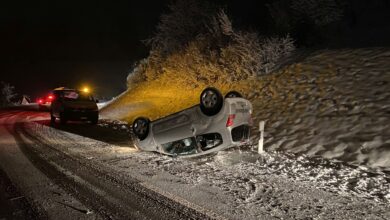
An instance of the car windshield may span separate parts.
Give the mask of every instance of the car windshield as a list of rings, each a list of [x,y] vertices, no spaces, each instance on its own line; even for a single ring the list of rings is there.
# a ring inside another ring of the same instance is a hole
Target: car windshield
[[[61,95],[61,96],[64,100],[73,101],[92,101],[94,100],[92,96],[88,94],[77,91],[63,91]]]
[[[223,142],[222,136],[218,133],[207,133],[209,134],[198,135],[196,138],[196,139],[198,143],[201,147],[202,151],[206,151],[216,147],[222,144]]]
[[[222,144],[223,140],[222,141],[222,136],[218,133],[209,133],[207,134],[199,135],[195,137],[191,137],[180,140],[162,144],[163,149],[168,153],[174,155],[188,155],[195,154],[212,149]]]

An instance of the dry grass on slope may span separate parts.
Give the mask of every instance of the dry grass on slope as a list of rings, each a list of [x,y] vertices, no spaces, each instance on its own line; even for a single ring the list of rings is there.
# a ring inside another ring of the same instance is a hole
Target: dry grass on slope
[[[184,79],[181,74],[169,72],[152,81],[138,83],[138,85],[128,90],[108,106],[103,109],[101,113],[103,117],[125,120],[130,123],[137,117],[144,116],[153,120],[173,113],[195,105],[199,103],[199,96],[202,90],[208,86],[212,86],[217,88],[224,94],[232,90],[236,90],[241,92],[244,94],[248,94],[249,89],[256,84],[254,80],[250,81],[249,80],[238,82],[233,84],[225,83],[216,83],[211,85],[207,85],[201,82],[193,85],[188,85],[188,82],[183,82]]]

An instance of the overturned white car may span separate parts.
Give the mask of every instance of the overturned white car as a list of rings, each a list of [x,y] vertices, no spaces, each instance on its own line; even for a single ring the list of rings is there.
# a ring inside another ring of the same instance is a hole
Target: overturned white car
[[[200,96],[200,104],[157,120],[151,121],[146,118],[142,117],[137,118],[133,124],[133,132],[137,137],[136,146],[141,149],[147,151],[155,151],[174,156],[190,156],[207,154],[229,148],[235,146],[246,144],[249,142],[252,109],[251,103],[242,97],[239,93],[234,91],[230,92],[223,98],[222,94],[216,89],[211,87],[205,89]]]

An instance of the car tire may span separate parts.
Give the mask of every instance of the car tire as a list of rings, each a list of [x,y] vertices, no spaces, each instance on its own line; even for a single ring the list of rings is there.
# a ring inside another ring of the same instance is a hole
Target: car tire
[[[98,116],[94,116],[90,118],[90,122],[92,125],[96,125],[98,122]]]
[[[215,88],[211,87],[207,87],[209,88],[204,89],[201,94],[200,97],[200,108],[203,114],[210,116],[216,115],[222,109],[223,103],[223,97],[221,93]]]
[[[237,97],[242,98],[243,97],[239,92],[235,91],[232,91],[228,92],[225,96],[225,98],[239,98]]]
[[[146,118],[142,117],[138,117],[140,118],[135,119],[132,126],[133,132],[137,137],[138,139],[143,140],[148,136],[150,124],[150,120]]]
[[[54,113],[50,112],[50,121],[53,125],[55,123],[56,119],[53,114]]]
[[[65,117],[64,113],[60,113],[60,123],[64,125],[65,124],[66,124],[68,120],[66,116]]]

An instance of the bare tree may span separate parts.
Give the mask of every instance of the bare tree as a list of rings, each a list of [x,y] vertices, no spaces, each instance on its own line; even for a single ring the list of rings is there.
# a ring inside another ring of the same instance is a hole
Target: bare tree
[[[169,5],[169,13],[163,14],[160,19],[155,36],[145,42],[152,47],[152,50],[159,50],[164,54],[168,54],[182,48],[184,46],[199,36],[207,31],[206,24],[209,23],[210,18],[210,14],[214,14],[215,10],[213,6],[205,1],[199,0],[177,0]]]
[[[0,107],[3,107],[13,105],[13,100],[17,95],[14,90],[15,90],[15,87],[9,84],[10,83],[0,82],[0,103]]]
[[[275,66],[280,59],[290,54],[295,48],[294,42],[288,35],[285,37],[261,37],[255,32],[251,32],[235,31],[229,18],[223,10],[219,12],[216,20],[220,27],[219,30],[223,35],[231,36],[230,44],[220,49],[222,50],[220,62],[224,64],[224,68],[231,69],[227,71],[232,73],[231,76],[233,80],[238,80],[269,73]]]

